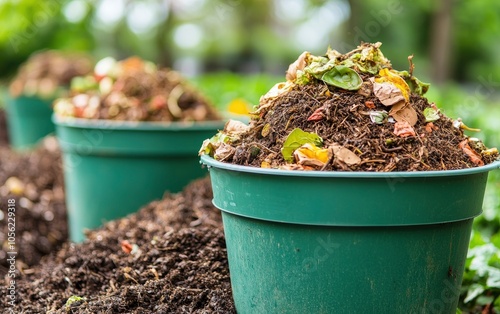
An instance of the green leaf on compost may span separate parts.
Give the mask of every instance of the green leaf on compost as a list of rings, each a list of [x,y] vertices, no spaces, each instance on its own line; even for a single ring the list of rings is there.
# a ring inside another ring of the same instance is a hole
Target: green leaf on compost
[[[438,112],[438,111],[431,107],[429,107],[424,109],[423,113],[425,117],[425,121],[428,122],[433,122],[439,119],[440,118]]]
[[[380,49],[381,43],[377,42],[378,43],[372,44],[366,43],[359,46],[354,50],[347,54],[351,56],[340,64],[350,67],[356,67],[360,72],[369,73],[374,75],[378,73],[381,69],[386,68],[391,68],[390,62],[383,54]]]
[[[223,143],[227,143],[231,141],[230,137],[225,134],[221,132],[220,132],[215,135],[209,139],[204,140],[200,149],[198,153],[200,155],[198,156],[204,155],[208,155],[212,157],[214,157],[215,152],[219,146]]]
[[[69,311],[72,304],[76,302],[83,301],[87,300],[86,299],[85,297],[75,296],[77,295],[72,295],[72,296],[68,298],[65,304],[65,307],[67,312]]]
[[[315,76],[320,76],[320,75],[334,66],[334,63],[331,63],[329,59],[324,57],[311,56],[311,58],[313,58],[311,63],[306,67],[308,73],[310,73]]]
[[[383,110],[384,111],[370,111],[369,114],[371,121],[376,124],[382,124],[386,122],[388,118],[388,114],[387,111]]]
[[[294,161],[293,155],[294,151],[303,145],[307,143],[312,143],[321,148],[323,141],[321,137],[315,133],[306,132],[298,128],[294,128],[288,136],[285,141],[281,150],[283,156],[286,161],[290,163]]]
[[[310,79],[309,74],[304,71],[300,70],[297,70],[296,75],[295,83],[301,85],[305,85],[309,83],[310,83],[311,77]]]
[[[363,82],[357,72],[347,67],[343,66],[335,66],[326,72],[321,76],[321,80],[330,85],[344,89],[349,90],[358,90],[361,86]]]

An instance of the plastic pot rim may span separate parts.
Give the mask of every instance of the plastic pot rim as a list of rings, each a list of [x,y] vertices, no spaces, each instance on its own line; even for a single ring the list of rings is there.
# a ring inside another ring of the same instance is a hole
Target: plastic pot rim
[[[313,170],[309,171],[272,169],[266,168],[260,168],[249,166],[244,166],[221,162],[207,155],[202,155],[200,162],[210,167],[214,167],[226,170],[266,175],[290,176],[295,177],[325,177],[348,178],[392,178],[396,177],[405,178],[437,177],[450,176],[456,176],[476,174],[493,170],[500,169],[500,160],[497,160],[487,165],[472,168],[452,170],[417,171],[409,172],[402,171],[392,172],[370,172],[354,171],[350,172],[344,171],[317,171]]]
[[[52,120],[55,124],[68,127],[79,128],[110,129],[108,130],[127,130],[132,129],[144,131],[173,130],[185,131],[186,130],[212,130],[216,127],[223,126],[226,120],[196,121],[177,121],[167,122],[145,121],[122,121],[98,119],[89,119],[70,117],[62,117],[54,113],[52,116]]]

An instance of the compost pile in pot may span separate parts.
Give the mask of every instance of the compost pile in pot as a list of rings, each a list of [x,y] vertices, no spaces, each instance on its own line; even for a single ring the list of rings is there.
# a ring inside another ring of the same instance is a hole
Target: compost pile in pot
[[[63,89],[69,87],[72,79],[77,76],[86,75],[92,71],[93,62],[88,56],[81,54],[49,50],[33,54],[21,67],[10,85],[9,90],[11,97],[18,97],[22,95],[29,96],[35,96],[43,98],[53,98],[61,96],[65,91]]]
[[[3,277],[8,268],[7,254],[9,250],[8,235],[8,222],[13,222],[8,220],[7,206],[9,200],[15,200],[15,239],[16,263],[18,267],[26,269],[40,261],[41,257],[59,248],[68,236],[66,218],[66,208],[64,199],[63,178],[60,152],[55,138],[49,137],[44,140],[40,146],[34,151],[20,154],[12,151],[7,147],[0,147],[0,206],[1,210],[0,229],[0,242],[2,246],[0,250],[0,276]]]
[[[220,116],[204,96],[186,81],[178,72],[165,68],[159,69],[152,63],[136,57],[132,57],[118,62],[112,58],[108,57],[98,62],[95,67],[93,75],[75,78],[72,82],[70,97],[57,100],[54,105],[54,110],[58,115],[90,119],[122,120],[133,121],[196,121],[219,120]]]
[[[459,119],[453,120],[445,116],[436,105],[423,97],[430,86],[413,76],[414,67],[411,55],[409,71],[398,71],[392,68],[390,61],[384,57],[380,49],[381,43],[372,44],[366,43],[345,55],[329,48],[325,56],[315,56],[305,51],[289,68],[286,74],[286,82],[276,84],[267,94],[261,97],[259,106],[253,113],[253,118],[248,126],[235,121],[227,123],[225,129],[212,138],[204,142],[199,154],[209,154],[217,160],[230,163],[257,167],[296,170],[373,171],[379,172],[445,170],[469,168],[488,164],[498,158],[497,148],[489,149],[479,140],[464,135],[464,130],[479,131],[468,127]]]
[[[23,312],[43,313],[52,311],[56,313],[235,313],[231,291],[224,238],[220,213],[211,203],[212,193],[209,179],[192,182],[182,193],[165,196],[163,200],[150,203],[137,213],[122,219],[110,222],[103,227],[88,233],[88,240],[80,244],[66,243],[60,251],[49,256],[29,274],[18,274],[16,311]],[[7,284],[1,283],[0,293],[6,295]],[[1,298],[0,306],[7,308],[7,298]]]

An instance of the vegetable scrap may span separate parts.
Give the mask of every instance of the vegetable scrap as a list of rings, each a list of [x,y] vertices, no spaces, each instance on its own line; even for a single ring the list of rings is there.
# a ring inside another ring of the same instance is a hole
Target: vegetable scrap
[[[392,68],[391,62],[380,51],[381,43],[364,43],[344,55],[329,48],[324,56],[316,56],[304,51],[288,68],[285,82],[278,83],[262,96],[249,124],[231,121],[217,134],[203,143],[200,154],[207,154],[220,161],[241,165],[268,168],[294,170],[343,171],[372,171],[377,172],[445,170],[470,168],[487,164],[499,159],[498,150],[487,148],[480,140],[467,137],[463,130],[480,131],[464,124],[460,118],[453,120],[444,115],[434,103],[428,101],[424,96],[430,86],[414,76],[413,56],[409,57],[409,71],[399,71]]]
[[[205,97],[185,80],[179,73],[166,68],[159,68],[151,62],[143,60],[137,57],[133,57],[120,61],[108,57],[101,60],[96,64],[92,75],[76,77],[71,81],[71,93],[69,97],[57,99],[54,104],[54,110],[58,116],[92,119],[120,120],[135,121],[199,121],[220,120],[221,118],[217,112]]]

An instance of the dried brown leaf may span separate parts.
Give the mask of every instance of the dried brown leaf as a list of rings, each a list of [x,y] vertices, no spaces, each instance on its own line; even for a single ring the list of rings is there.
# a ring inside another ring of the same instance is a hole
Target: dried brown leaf
[[[401,90],[397,87],[391,83],[387,82],[377,83],[379,82],[373,82],[373,91],[376,97],[380,100],[383,105],[388,106],[392,106],[397,104],[401,102],[405,103],[405,99]]]
[[[400,102],[392,107],[389,113],[390,116],[394,117],[394,119],[398,122],[403,122],[403,121],[407,122],[412,126],[413,126],[417,123],[418,119],[417,113],[413,107],[408,103]]]
[[[361,158],[354,153],[348,149],[336,143],[332,144],[330,148],[333,154],[338,160],[343,162],[347,164],[348,165],[356,165],[360,163],[361,163]]]

